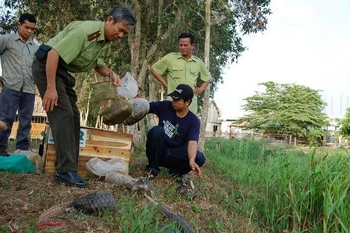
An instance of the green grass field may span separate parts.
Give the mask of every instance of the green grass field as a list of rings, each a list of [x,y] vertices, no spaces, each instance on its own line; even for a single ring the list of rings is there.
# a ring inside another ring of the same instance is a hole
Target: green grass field
[[[349,232],[350,226],[350,200],[349,185],[350,177],[349,173],[350,163],[350,157],[346,150],[339,150],[310,147],[306,153],[298,149],[289,149],[283,152],[278,148],[269,150],[264,142],[260,142],[248,140],[222,140],[216,139],[207,143],[208,165],[212,174],[223,173],[227,180],[231,182],[233,189],[226,194],[225,208],[232,208],[240,211],[251,218],[263,231],[273,232]],[[218,146],[215,145],[220,145],[220,153],[216,154]]]

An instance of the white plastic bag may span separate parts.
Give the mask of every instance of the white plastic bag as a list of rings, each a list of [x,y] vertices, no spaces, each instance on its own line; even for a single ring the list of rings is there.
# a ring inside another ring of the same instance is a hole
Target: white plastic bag
[[[98,176],[106,176],[107,173],[111,171],[116,171],[122,174],[126,174],[127,168],[125,163],[123,159],[118,158],[114,158],[107,161],[104,161],[98,158],[91,158],[85,165],[86,169],[88,170],[92,173]]]
[[[106,174],[105,181],[109,183],[115,183],[120,185],[124,185],[130,188],[131,188],[134,183],[138,181],[138,180],[128,175],[125,175],[115,171],[111,171]]]
[[[121,86],[119,86],[117,87],[118,95],[125,97],[130,99],[136,97],[136,96],[138,93],[138,85],[136,81],[131,75],[128,71],[123,78],[121,80]]]

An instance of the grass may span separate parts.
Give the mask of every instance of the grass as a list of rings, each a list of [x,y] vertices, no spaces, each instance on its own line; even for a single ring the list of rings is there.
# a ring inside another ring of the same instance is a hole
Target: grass
[[[321,148],[296,149],[284,146],[268,145],[266,141],[213,139],[206,142],[207,163],[203,168],[203,178],[194,180],[198,193],[196,198],[192,201],[178,195],[175,190],[177,185],[163,169],[159,177],[153,181],[159,199],[173,211],[181,215],[196,232],[222,233],[241,232],[349,232],[350,224],[350,215],[349,174],[350,158],[346,150],[328,150]],[[118,232],[122,233],[137,232],[176,232],[177,225],[163,215],[139,193],[131,191],[124,187],[106,183],[99,179],[91,179],[89,187],[85,189],[73,188],[55,184],[52,177],[44,174],[16,174],[0,172],[0,232],[54,232]],[[117,213],[105,213],[98,216],[83,214],[78,212],[66,213],[53,220],[66,223],[63,227],[53,227],[37,228],[35,223],[41,212],[53,205],[73,199],[89,192],[104,190],[110,193],[117,199]],[[140,177],[146,164],[146,157],[143,150],[136,150],[131,160],[130,175],[134,177]]]
[[[241,185],[240,190],[228,197],[230,204],[236,208],[240,208],[245,215],[250,214],[254,220],[263,229],[269,232],[349,232],[350,222],[350,209],[349,186],[350,176],[348,171],[350,164],[350,158],[346,151],[341,154],[328,153],[323,149],[311,148],[310,153],[301,153],[297,150],[289,150],[285,153],[267,149],[263,142],[251,141],[227,141],[215,140],[220,144],[220,148],[225,148],[218,157],[212,157],[210,163],[214,165],[216,171],[222,171],[229,174],[228,178],[232,183]],[[224,151],[233,151],[228,154]],[[214,151],[213,147],[207,149]]]

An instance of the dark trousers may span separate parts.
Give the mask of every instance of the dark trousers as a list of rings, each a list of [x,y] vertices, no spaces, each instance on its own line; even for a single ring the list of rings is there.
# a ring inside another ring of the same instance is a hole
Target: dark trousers
[[[146,149],[146,153],[149,163],[145,168],[152,170],[157,173],[160,171],[160,166],[167,168],[169,168],[169,172],[174,175],[183,175],[188,173],[192,170],[189,165],[189,160],[187,151],[187,147],[175,148],[168,148],[166,145],[166,136],[164,130],[161,126],[155,126],[148,132],[147,136]],[[199,151],[197,151],[195,162],[201,167],[205,162],[205,157],[203,153]]]
[[[79,154],[80,115],[80,113],[76,104],[77,100],[77,95],[73,88],[75,84],[75,79],[62,67],[58,66],[56,77],[56,88],[58,96],[58,105],[54,107],[54,111],[47,112],[49,123],[53,136],[55,142],[56,154],[57,159],[55,164],[57,173],[61,173],[71,171],[77,171],[77,161]],[[33,64],[32,70],[34,79],[42,98],[43,98],[47,88],[46,65],[46,58],[42,59],[35,58]]]
[[[16,143],[16,149],[27,150],[29,149],[29,141],[28,137],[31,129],[31,124],[32,116],[34,108],[35,94],[24,93],[21,89],[21,91],[16,91],[2,86],[2,91],[0,94],[0,120],[4,121],[7,124],[8,128],[5,132],[0,130],[0,150],[6,150],[8,146],[8,141],[16,114],[17,109],[18,111],[18,118],[19,124],[17,132]]]

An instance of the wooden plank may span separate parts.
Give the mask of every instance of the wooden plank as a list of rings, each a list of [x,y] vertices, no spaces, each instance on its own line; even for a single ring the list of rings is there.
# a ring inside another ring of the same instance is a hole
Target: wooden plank
[[[13,122],[12,128],[11,131],[9,138],[14,139],[16,138],[18,128],[19,124],[19,122]]]
[[[32,123],[32,127],[30,133],[30,137],[33,138],[38,138],[42,139],[43,138],[41,134],[44,130],[45,131],[46,124],[40,123]]]
[[[39,123],[32,123],[32,125],[30,133],[30,137],[33,138],[37,138],[42,139],[42,137],[41,132],[45,131],[46,125],[47,124]],[[11,139],[15,139],[17,135],[17,131],[19,126],[19,122],[13,122],[13,125],[11,130],[10,137]]]
[[[86,127],[81,127],[87,129],[86,142],[84,147],[80,147],[78,162],[78,174],[84,177],[94,177],[95,175],[91,174],[85,167],[86,162],[95,157],[99,158],[105,161],[114,158],[119,158],[123,159],[127,166],[129,166],[132,149],[132,144],[133,136],[129,134],[98,129]],[[54,144],[48,144],[48,139],[47,137],[44,148],[45,164],[45,173],[51,174],[55,174],[56,151]],[[46,131],[48,136],[48,125]]]
[[[100,139],[102,140],[98,139],[100,140],[87,140],[86,143],[87,146],[91,146],[108,147],[113,147],[117,146],[118,147],[124,147],[129,148],[130,146],[130,142],[121,142],[111,141]]]
[[[85,164],[93,157],[89,156],[79,155],[78,164],[78,174],[83,177],[95,177],[97,176],[93,174],[86,169]],[[49,152],[47,155],[47,158],[45,162],[45,173],[50,174],[52,175],[56,173],[55,170],[56,154],[54,153]],[[106,161],[110,159],[115,158],[115,156],[111,156],[109,157],[99,157],[100,160]],[[129,158],[128,159],[124,159],[127,169],[128,168],[130,163]]]
[[[87,133],[91,136],[91,139],[94,140],[94,138],[99,137],[110,138],[108,139],[113,140],[114,137],[116,139],[114,140],[123,139],[129,140],[133,138],[134,137],[130,134],[126,134],[126,133],[110,131],[106,130],[98,129],[87,127],[81,127],[87,129]]]
[[[101,157],[105,158],[112,157],[116,157],[127,158],[131,156],[131,150],[123,149],[116,148],[116,149],[107,148],[81,147],[80,148],[80,155],[84,155],[92,157]],[[47,149],[46,154],[50,155],[51,154],[56,154],[56,150],[54,145],[49,145]]]
[[[94,146],[88,146],[84,147],[80,147],[80,153],[84,152],[87,153],[104,156],[102,155],[112,155],[121,156],[125,154],[130,154],[130,149],[126,149],[118,147],[112,148],[111,147],[107,148]]]

